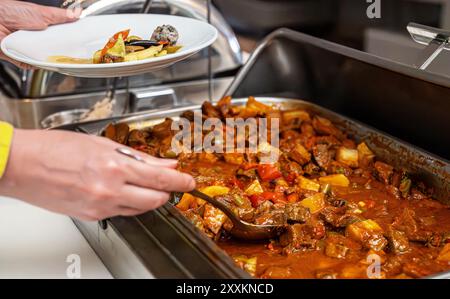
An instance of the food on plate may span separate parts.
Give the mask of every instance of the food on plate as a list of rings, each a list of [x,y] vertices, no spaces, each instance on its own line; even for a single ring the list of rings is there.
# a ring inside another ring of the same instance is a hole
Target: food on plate
[[[91,59],[76,58],[65,56],[52,56],[48,58],[49,61],[61,63],[86,64],[93,64],[125,62],[135,61],[164,56],[175,53],[183,46],[177,45],[179,34],[175,27],[168,25],[157,26],[149,40],[147,40],[135,35],[130,35],[130,29],[119,31],[109,38],[107,42],[102,49],[96,51]]]
[[[163,26],[158,26],[154,31],[151,37],[151,40],[158,42],[168,43],[170,46],[174,46],[177,42],[179,37],[178,31],[173,26],[169,25],[161,25]]]
[[[133,129],[122,123],[109,125],[105,132],[106,137],[154,156],[179,159],[178,170],[194,175],[199,189],[228,205],[243,220],[257,224],[282,224],[287,228],[278,238],[257,242],[232,239],[229,232],[233,225],[222,212],[199,198],[185,193],[175,204],[177,209],[202,232],[213,240],[233,258],[237,265],[256,277],[273,278],[416,278],[450,270],[450,207],[433,199],[433,191],[404,169],[397,169],[378,158],[367,140],[354,140],[338,125],[323,116],[301,108],[286,110],[259,102],[251,97],[245,106],[232,105],[230,96],[220,100],[216,106],[206,101],[202,107],[203,120],[210,117],[219,118],[224,122],[226,118],[278,118],[280,122],[279,160],[272,164],[260,164],[260,153],[175,153],[170,146],[176,131],[171,130],[173,120],[169,118],[157,125],[142,129]],[[181,116],[193,123],[194,111],[186,111]],[[236,136],[235,142],[241,138],[249,141],[251,133]],[[370,272],[371,266],[378,262],[379,271]]]

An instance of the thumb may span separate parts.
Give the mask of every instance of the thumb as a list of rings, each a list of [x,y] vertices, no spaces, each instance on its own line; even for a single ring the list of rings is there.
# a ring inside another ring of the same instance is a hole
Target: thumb
[[[80,17],[82,9],[80,8],[74,8],[64,9],[53,7],[46,7],[45,13],[45,17],[47,21],[48,25],[51,25],[71,22],[76,21]]]

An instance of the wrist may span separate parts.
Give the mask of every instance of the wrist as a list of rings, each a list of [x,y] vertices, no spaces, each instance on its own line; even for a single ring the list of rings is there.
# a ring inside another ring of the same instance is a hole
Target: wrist
[[[14,132],[14,130],[13,126],[8,123],[0,121],[0,180],[2,179],[6,171],[8,164],[10,156],[11,149]]]

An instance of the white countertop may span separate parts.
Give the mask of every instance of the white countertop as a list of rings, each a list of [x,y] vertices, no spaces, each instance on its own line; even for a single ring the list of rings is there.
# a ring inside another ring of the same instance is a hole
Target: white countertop
[[[65,216],[49,212],[14,199],[0,197],[0,278],[68,278],[66,271],[72,265],[74,260],[67,262],[67,258],[72,258],[74,254],[79,256],[80,274],[81,278],[113,278],[109,272],[70,219]]]

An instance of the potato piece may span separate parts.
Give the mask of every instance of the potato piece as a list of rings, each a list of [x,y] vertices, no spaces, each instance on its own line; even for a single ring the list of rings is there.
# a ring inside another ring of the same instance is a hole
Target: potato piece
[[[176,46],[168,46],[164,49],[166,50],[168,54],[172,54],[177,52],[178,50],[182,48],[182,46],[178,46],[180,45]]]
[[[154,56],[159,57],[161,57],[167,55],[168,52],[165,50],[163,50]]]
[[[255,195],[263,193],[264,191],[260,183],[256,178],[247,188],[245,191],[246,194],[249,195]]]
[[[344,147],[341,147],[337,150],[336,155],[336,159],[337,161],[349,166],[350,167],[357,168],[359,164],[359,157],[358,152],[357,150]]]
[[[289,157],[293,160],[297,162],[301,165],[303,165],[307,163],[311,160],[311,153],[307,151],[305,147],[299,143],[297,143],[292,151],[290,152]]]
[[[359,162],[359,163],[361,167],[365,167],[367,166],[372,162],[375,157],[375,155],[370,149],[364,142],[361,142],[357,147]]]
[[[440,252],[439,255],[436,260],[441,262],[445,262],[450,263],[450,243],[447,243]]]
[[[388,243],[386,239],[383,235],[383,229],[374,221],[369,219],[351,224],[346,228],[346,235],[353,239],[362,243],[366,247],[372,249],[376,251],[380,251],[384,249]]]
[[[195,201],[195,197],[190,194],[186,193],[184,193],[182,197],[176,206],[176,207],[182,211],[187,211],[190,207],[191,203]]]
[[[230,190],[228,187],[221,186],[215,185],[217,186],[211,186],[205,187],[200,189],[200,191],[211,197],[221,196],[224,195],[228,194]]]
[[[300,204],[305,207],[306,207],[310,210],[311,214],[317,213],[325,207],[325,195],[322,193],[318,193],[314,195],[306,198],[301,201]]]
[[[225,195],[229,193],[230,189],[227,187],[216,185],[214,186],[210,186],[199,189],[201,192],[213,198],[217,196],[220,196]],[[200,206],[205,204],[206,202],[202,199],[201,198],[197,198],[197,204],[200,205]]]
[[[223,212],[209,204],[207,204],[206,203],[204,212],[204,216],[203,216],[205,224],[214,234],[218,233],[222,226],[228,218],[227,217]]]
[[[319,178],[319,182],[324,185],[327,184],[334,186],[348,187],[350,183],[350,182],[346,176],[342,174],[332,174],[334,175],[330,175],[322,177]]]
[[[319,192],[320,188],[320,184],[312,180],[306,178],[302,176],[299,176],[297,179],[298,184],[300,188],[307,190]]]
[[[148,49],[136,52],[130,53],[126,55],[125,54],[124,60],[125,62],[141,60],[153,57],[159,53],[162,49],[163,45],[159,45],[161,46],[153,46],[148,48]]]

